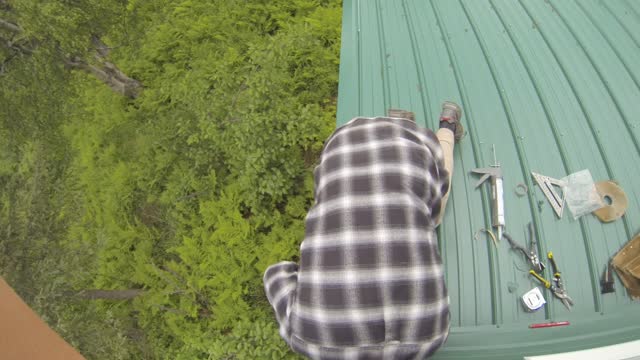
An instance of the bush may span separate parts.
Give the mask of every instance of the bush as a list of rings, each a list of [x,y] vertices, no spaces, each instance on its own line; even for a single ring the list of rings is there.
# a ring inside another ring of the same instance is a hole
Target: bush
[[[262,275],[267,266],[282,260],[295,260],[304,234],[304,217],[313,200],[312,170],[323,144],[335,125],[341,8],[338,0],[287,0],[131,1],[106,5],[92,0],[38,7],[39,2],[29,0],[12,10],[25,29],[39,41],[40,50],[8,65],[0,86],[0,134],[12,139],[0,145],[0,228],[0,271],[38,312],[87,358],[246,359],[296,358],[279,337],[275,318],[263,292]],[[143,92],[136,100],[121,96],[87,73],[72,71],[59,63],[60,52],[86,56],[89,39],[98,32],[110,48],[110,58],[123,72],[145,84]],[[73,294],[86,289],[141,289],[143,294],[129,301],[79,300]]]

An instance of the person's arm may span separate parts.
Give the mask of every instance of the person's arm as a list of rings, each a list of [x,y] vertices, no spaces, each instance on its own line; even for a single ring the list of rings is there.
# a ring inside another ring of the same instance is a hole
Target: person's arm
[[[38,360],[82,360],[85,358],[80,354],[42,321],[22,300],[0,276],[0,357],[4,360],[21,360],[25,359]]]
[[[451,187],[451,183],[453,172],[453,151],[455,143],[454,133],[450,130],[445,128],[441,128],[435,133],[439,141],[443,151],[444,161],[444,167],[447,171],[449,175],[449,183],[448,190],[443,196],[441,203],[441,209],[438,217],[436,220],[436,226],[441,224],[443,218],[450,193]]]

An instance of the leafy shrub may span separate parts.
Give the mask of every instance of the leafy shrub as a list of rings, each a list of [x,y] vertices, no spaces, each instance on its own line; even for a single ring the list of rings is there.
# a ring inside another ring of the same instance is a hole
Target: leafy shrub
[[[0,144],[0,229],[0,266],[0,271],[44,318],[88,358],[247,359],[295,358],[278,335],[277,325],[263,291],[262,275],[267,266],[280,260],[295,259],[304,233],[304,217],[313,200],[312,170],[324,141],[335,125],[341,8],[338,0],[209,0],[103,2],[88,0],[42,5],[40,1],[29,0],[15,5],[15,18],[43,46],[31,57],[9,64],[0,84],[0,136],[15,134],[10,141]],[[144,92],[136,99],[123,98],[88,73],[71,72],[56,61],[57,52],[86,55],[90,38],[98,32],[110,47],[110,59],[124,72],[144,83]],[[131,301],[79,300],[73,294],[85,289],[140,289],[143,293]]]

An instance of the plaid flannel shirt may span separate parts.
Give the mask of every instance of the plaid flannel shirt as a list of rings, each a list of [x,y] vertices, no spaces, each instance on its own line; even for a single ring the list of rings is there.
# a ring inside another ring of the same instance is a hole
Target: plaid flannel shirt
[[[449,327],[449,302],[435,233],[442,197],[448,189],[448,174],[444,167],[442,150],[433,132],[405,119],[389,118],[356,118],[335,131],[326,142],[318,165],[315,170],[315,203],[306,217],[305,238],[301,245],[300,265],[286,261],[270,266],[263,275],[266,294],[275,312],[281,335],[293,350],[314,359],[422,359],[430,355],[446,341]]]

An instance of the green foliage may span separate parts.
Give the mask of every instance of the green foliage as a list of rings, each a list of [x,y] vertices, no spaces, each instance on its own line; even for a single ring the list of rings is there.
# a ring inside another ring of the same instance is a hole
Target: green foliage
[[[12,61],[0,77],[0,137],[0,179],[0,272],[43,317],[89,359],[161,358],[166,359],[271,359],[296,358],[278,335],[277,324],[263,291],[262,276],[266,267],[280,260],[296,260],[307,210],[313,201],[313,169],[323,143],[335,125],[341,8],[338,0],[209,0],[107,2],[94,0],[66,2],[13,1],[11,19],[20,23],[28,34],[44,44],[31,56]],[[85,55],[95,34],[111,46],[110,60],[130,76],[144,83],[144,91],[135,101],[121,96],[87,73],[69,71],[59,61],[59,49],[68,55]],[[143,294],[130,301],[80,301],[71,294],[84,289],[143,289]]]
[[[232,331],[217,339],[210,345],[208,351],[210,359],[294,359],[299,358],[288,352],[286,345],[282,342],[278,333],[277,327],[271,319],[266,319],[252,322],[242,321],[236,323]]]
[[[0,76],[0,126],[9,136],[3,136],[2,142],[10,148],[5,148],[5,154],[18,152],[17,147],[31,140],[39,140],[56,141],[57,129],[63,120],[64,103],[59,100],[69,97],[70,93],[67,82],[68,76],[62,70],[62,66],[57,63],[52,63],[45,53],[37,53],[30,57],[22,59],[14,59],[5,64],[5,73]]]
[[[37,39],[42,45],[52,48],[58,48],[66,54],[73,55],[81,55],[87,51],[91,43],[91,35],[102,36],[108,34],[121,34],[125,32],[126,16],[126,2],[120,0],[112,1],[90,0],[59,1],[39,0],[15,0],[10,3],[17,15],[16,20],[26,33],[22,35]]]

